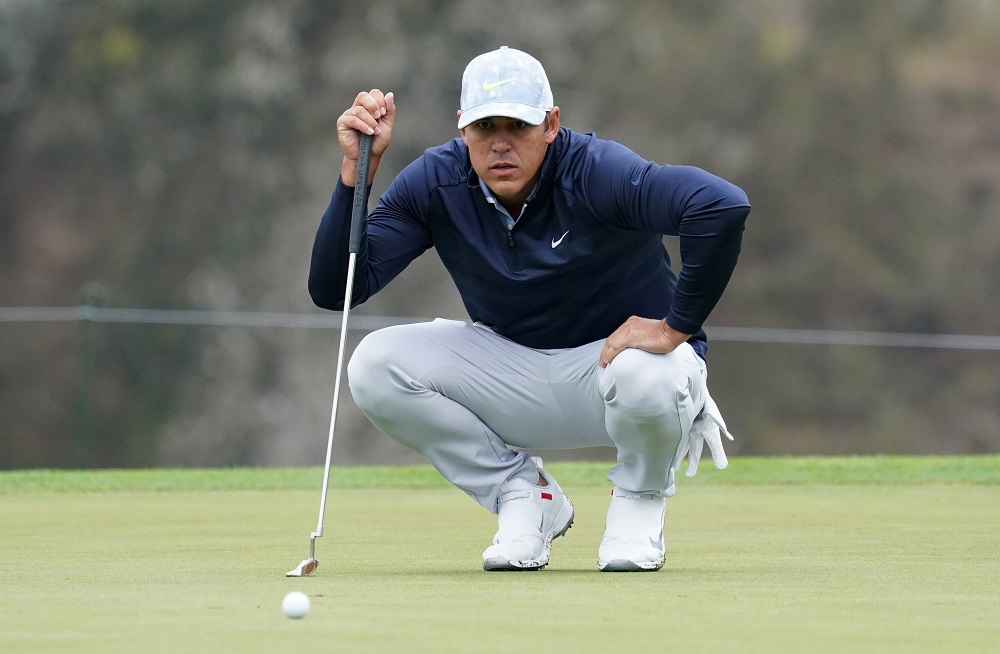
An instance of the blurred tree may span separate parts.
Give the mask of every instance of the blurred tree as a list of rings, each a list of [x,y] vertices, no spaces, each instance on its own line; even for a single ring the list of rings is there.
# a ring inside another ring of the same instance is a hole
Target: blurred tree
[[[399,122],[374,192],[425,148],[453,137],[461,71],[472,56],[505,43],[531,51],[545,63],[567,126],[621,141],[650,160],[698,165],[744,186],[754,205],[736,278],[713,317],[712,324],[1000,334],[1000,315],[993,291],[1000,279],[1000,80],[999,9],[992,3],[945,0],[874,4],[859,0],[666,0],[465,3],[452,0],[292,1],[8,0],[0,4],[0,305],[65,305],[91,301],[116,306],[310,311],[305,281],[312,234],[340,168],[334,121],[358,91],[376,86],[396,92]],[[321,458],[333,379],[330,333],[125,325],[0,325],[0,466],[309,463]],[[714,344],[712,348],[713,392],[743,439],[735,447],[749,452],[992,451],[1000,450],[1000,384],[995,358],[951,353]],[[358,314],[465,317],[450,280],[432,253],[419,260]],[[342,461],[407,460],[353,411],[342,416]]]

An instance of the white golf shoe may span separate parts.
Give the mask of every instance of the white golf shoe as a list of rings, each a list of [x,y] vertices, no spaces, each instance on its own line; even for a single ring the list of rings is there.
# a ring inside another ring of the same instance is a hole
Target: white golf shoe
[[[656,571],[662,567],[665,557],[664,532],[665,498],[658,495],[634,493],[614,488],[607,516],[605,534],[599,549],[598,569],[602,571],[623,572]]]
[[[548,486],[538,486],[517,478],[506,481],[500,486],[499,505],[499,528],[490,547],[483,552],[483,569],[489,571],[539,570],[549,563],[552,540],[565,534],[572,524],[574,517],[573,505],[550,474],[542,470],[541,459],[534,458],[540,474],[547,482]]]

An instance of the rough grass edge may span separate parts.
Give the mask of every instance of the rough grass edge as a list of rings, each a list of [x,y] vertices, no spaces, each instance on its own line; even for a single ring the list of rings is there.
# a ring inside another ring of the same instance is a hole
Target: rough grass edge
[[[816,484],[839,485],[895,485],[899,484],[1000,485],[1000,455],[926,456],[870,456],[793,457],[737,457],[725,471],[716,470],[706,456],[696,477],[689,479],[684,476],[685,464],[677,474],[679,485],[793,485]],[[300,490],[319,490],[322,482],[322,467],[280,467],[188,468],[68,470],[38,469],[0,472],[0,495],[41,492],[136,492]],[[450,486],[428,465],[416,466],[336,467],[331,470],[330,488],[355,489],[419,489],[446,488]],[[553,462],[547,466],[563,485],[596,486],[608,484],[605,477],[613,462]]]

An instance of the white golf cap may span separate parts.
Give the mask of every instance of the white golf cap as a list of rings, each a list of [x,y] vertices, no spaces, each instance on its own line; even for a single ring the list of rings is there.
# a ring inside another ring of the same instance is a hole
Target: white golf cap
[[[535,58],[521,51],[504,46],[497,50],[483,54],[473,59],[466,68],[463,77],[458,128],[461,129],[474,122],[492,116],[501,116],[517,119],[536,126],[543,122],[546,112],[553,108],[553,99],[551,89],[543,67]]]

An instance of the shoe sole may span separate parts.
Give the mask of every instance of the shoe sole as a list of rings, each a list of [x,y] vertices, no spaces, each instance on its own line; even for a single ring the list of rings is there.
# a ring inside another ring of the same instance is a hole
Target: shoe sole
[[[525,561],[511,561],[498,557],[492,557],[483,561],[483,567],[484,571],[533,571],[540,570],[547,566],[551,547],[551,543],[554,539],[565,535],[567,531],[571,528],[575,519],[575,509],[573,509],[570,515],[568,522],[562,530],[552,536],[546,546],[546,556],[544,560],[537,561],[533,560]],[[572,503],[568,502],[572,506]]]
[[[663,561],[640,564],[629,560],[613,560],[608,562],[598,564],[598,569],[603,572],[657,572],[663,565]]]
[[[546,567],[547,563],[536,564],[532,562],[509,561],[499,557],[495,557],[484,560],[483,565],[484,571],[496,571],[500,572],[509,571],[519,571],[519,572],[540,570]]]

